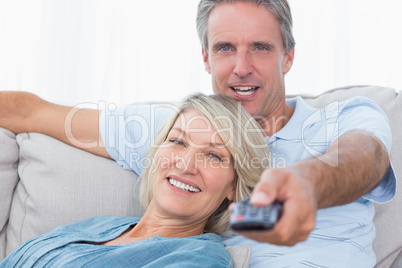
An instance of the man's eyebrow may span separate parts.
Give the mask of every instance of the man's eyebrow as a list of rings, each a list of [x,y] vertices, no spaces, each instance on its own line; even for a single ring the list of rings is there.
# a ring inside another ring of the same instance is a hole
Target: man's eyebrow
[[[232,47],[233,45],[229,42],[218,42],[214,44],[213,43],[212,50],[215,51],[216,51],[223,47]]]
[[[255,41],[257,42],[253,42],[252,45],[253,47],[257,47],[261,46],[265,47],[269,50],[271,51],[276,49],[275,45],[274,45],[271,43],[263,41]],[[213,43],[212,50],[215,51],[216,51],[223,47],[233,47],[233,44],[229,42],[218,42],[214,44]]]
[[[276,47],[272,44],[271,43],[262,41],[257,41],[259,42],[254,42],[253,45],[255,47],[261,46],[265,47],[269,50],[274,50],[275,48]]]

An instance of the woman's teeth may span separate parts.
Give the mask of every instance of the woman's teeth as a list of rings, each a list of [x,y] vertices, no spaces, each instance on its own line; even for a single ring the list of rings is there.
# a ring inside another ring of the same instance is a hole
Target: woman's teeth
[[[200,192],[200,189],[192,187],[192,186],[186,184],[173,179],[169,178],[169,183],[175,187],[181,190],[189,192]]]

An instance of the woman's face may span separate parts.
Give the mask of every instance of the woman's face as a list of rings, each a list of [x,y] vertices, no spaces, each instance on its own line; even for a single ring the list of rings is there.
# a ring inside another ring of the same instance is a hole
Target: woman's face
[[[163,214],[195,222],[206,222],[211,214],[218,208],[225,198],[232,200],[235,173],[230,153],[224,144],[217,132],[206,117],[196,110],[190,110],[180,115],[170,131],[165,141],[157,151],[155,159],[156,163],[153,175],[153,201]]]

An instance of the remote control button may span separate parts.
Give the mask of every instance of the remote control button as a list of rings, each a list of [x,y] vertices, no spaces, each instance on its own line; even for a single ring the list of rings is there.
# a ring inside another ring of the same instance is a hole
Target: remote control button
[[[244,219],[244,216],[242,215],[237,215],[235,219],[237,220],[235,221],[240,221]]]
[[[253,216],[255,216],[257,213],[259,209],[260,208],[256,206],[252,206],[251,209],[250,214]]]
[[[265,207],[263,211],[264,217],[265,218],[269,218],[270,214],[271,214],[271,210],[272,206],[269,206]]]
[[[246,206],[241,204],[242,205],[238,206],[239,210],[238,208],[239,214],[244,214],[246,209]]]

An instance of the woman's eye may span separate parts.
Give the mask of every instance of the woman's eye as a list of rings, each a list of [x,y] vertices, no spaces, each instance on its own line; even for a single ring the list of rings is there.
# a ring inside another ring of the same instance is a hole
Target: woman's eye
[[[180,145],[184,145],[185,144],[181,141],[177,139],[170,139],[169,142]]]
[[[222,158],[217,155],[213,153],[208,153],[208,156],[211,158],[219,161],[222,162]]]

